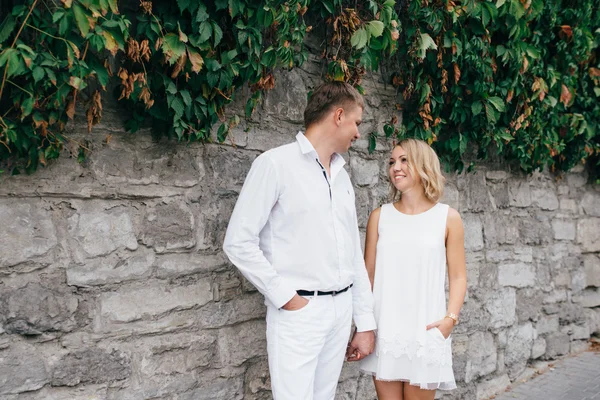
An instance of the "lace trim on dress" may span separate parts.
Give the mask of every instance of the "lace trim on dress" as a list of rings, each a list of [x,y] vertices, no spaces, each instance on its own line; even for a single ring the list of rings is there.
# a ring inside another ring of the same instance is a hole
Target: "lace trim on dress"
[[[444,366],[451,365],[451,357],[448,357],[448,349],[451,348],[447,344],[447,339],[442,342],[434,341],[423,339],[409,340],[397,339],[390,339],[378,338],[377,353],[378,358],[382,354],[390,354],[395,357],[405,356],[412,360],[416,358],[424,360],[427,364],[439,366]]]

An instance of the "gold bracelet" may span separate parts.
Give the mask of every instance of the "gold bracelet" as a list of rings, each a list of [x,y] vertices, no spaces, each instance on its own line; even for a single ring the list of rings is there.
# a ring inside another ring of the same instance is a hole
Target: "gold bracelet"
[[[453,320],[453,324],[456,325],[458,324],[458,316],[455,314],[450,312],[446,314],[445,318],[448,318]]]

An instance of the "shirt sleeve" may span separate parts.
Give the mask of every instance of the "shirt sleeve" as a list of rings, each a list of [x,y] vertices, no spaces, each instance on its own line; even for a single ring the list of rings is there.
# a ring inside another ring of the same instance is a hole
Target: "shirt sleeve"
[[[230,260],[251,283],[274,305],[279,308],[286,304],[296,293],[295,289],[286,283],[267,259],[259,246],[259,234],[267,222],[272,209],[277,201],[280,189],[278,180],[277,171],[273,162],[267,155],[263,154],[254,161],[243,186],[233,211],[227,230],[223,247],[224,251]]]
[[[364,261],[356,214],[355,211],[353,224],[354,228],[355,247],[354,264],[354,278],[352,290],[353,302],[353,318],[358,332],[372,331],[376,329],[376,323],[374,315],[374,300],[368,275]]]

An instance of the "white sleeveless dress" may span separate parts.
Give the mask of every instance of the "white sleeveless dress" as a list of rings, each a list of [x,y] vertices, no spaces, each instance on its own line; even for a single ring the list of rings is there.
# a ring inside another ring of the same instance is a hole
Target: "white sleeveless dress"
[[[391,204],[383,205],[380,213],[373,294],[375,299],[375,316],[378,326],[375,352],[361,361],[360,369],[375,376],[378,381],[404,381],[424,389],[437,389],[448,390],[456,388],[452,365],[451,337],[445,339],[438,328],[426,330],[427,325],[443,318],[446,314],[445,280],[446,276],[446,259],[445,236],[448,205],[437,203],[434,207],[420,214],[408,215],[400,212]]]

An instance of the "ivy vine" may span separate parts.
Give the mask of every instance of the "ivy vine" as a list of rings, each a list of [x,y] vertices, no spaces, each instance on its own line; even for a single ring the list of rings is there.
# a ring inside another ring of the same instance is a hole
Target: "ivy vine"
[[[369,71],[378,70],[389,84],[397,88],[403,119],[392,118],[381,133],[371,132],[370,150],[374,150],[378,134],[393,137],[415,136],[430,141],[450,169],[462,169],[471,162],[497,156],[516,163],[525,171],[548,167],[554,171],[566,170],[583,161],[597,171],[600,152],[600,12],[595,0],[327,0],[323,1],[229,0],[165,2],[142,0],[138,3],[117,4],[117,0],[29,0],[18,2],[0,5],[4,17],[0,25],[0,165],[10,173],[31,172],[68,150],[81,161],[89,150],[88,142],[78,142],[65,133],[65,126],[74,118],[76,106],[85,109],[89,131],[102,118],[102,105],[109,94],[125,104],[130,112],[126,127],[131,133],[150,125],[155,136],[165,135],[180,141],[225,141],[231,129],[244,117],[249,118],[266,92],[276,86],[275,70],[298,67],[310,57],[304,43],[309,32],[323,40],[324,79],[349,81],[364,93],[360,83]],[[225,108],[239,96],[245,100],[244,114],[225,117]],[[127,5],[132,12],[119,13]]]

